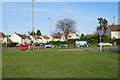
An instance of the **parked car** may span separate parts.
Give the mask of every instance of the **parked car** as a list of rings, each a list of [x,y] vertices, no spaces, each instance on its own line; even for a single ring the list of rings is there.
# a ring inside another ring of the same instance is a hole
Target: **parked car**
[[[42,46],[45,48],[54,48],[54,45],[48,44],[46,44]]]
[[[36,42],[35,41],[34,46],[39,46],[39,44],[40,43]]]
[[[61,44],[57,46],[60,48],[68,48],[70,46],[67,44]]]
[[[101,46],[112,46],[112,44],[107,42],[102,42],[97,45]]]
[[[29,46],[27,45],[20,45],[20,49],[23,50],[28,50],[29,48]],[[34,47],[30,46],[30,50],[33,50],[33,48]]]
[[[90,43],[87,43],[87,41],[76,41],[75,43],[76,47],[90,47]]]

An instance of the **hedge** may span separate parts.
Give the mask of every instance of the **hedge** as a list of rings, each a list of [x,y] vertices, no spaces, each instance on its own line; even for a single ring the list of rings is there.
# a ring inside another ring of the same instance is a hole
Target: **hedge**
[[[7,43],[2,43],[2,47],[6,47],[7,44],[7,47],[17,47],[15,46],[19,43],[13,42],[11,43],[9,43],[5,44]]]

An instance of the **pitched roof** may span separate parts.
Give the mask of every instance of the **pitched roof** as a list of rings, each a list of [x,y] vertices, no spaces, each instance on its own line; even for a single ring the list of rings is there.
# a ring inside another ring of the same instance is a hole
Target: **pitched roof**
[[[7,40],[8,43],[12,43],[13,41],[10,39]]]
[[[27,38],[27,35],[25,34],[19,34],[15,32],[15,33],[23,39]]]
[[[117,25],[113,24],[114,25],[109,25],[110,30],[113,31],[120,31],[120,24]]]
[[[41,36],[45,39],[51,39],[47,36]]]
[[[0,37],[5,37],[5,34],[2,32],[0,32]]]
[[[61,37],[62,36],[52,35],[53,38],[60,39]]]
[[[32,38],[39,39],[43,39],[39,36],[35,36]]]

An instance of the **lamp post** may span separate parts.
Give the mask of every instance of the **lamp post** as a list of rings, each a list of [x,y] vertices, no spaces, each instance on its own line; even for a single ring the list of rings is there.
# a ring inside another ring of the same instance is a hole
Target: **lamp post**
[[[115,22],[115,15],[113,18],[113,25]]]
[[[113,18],[113,28],[115,25],[115,15]],[[114,36],[113,41],[114,39],[114,45],[116,45],[115,38]]]
[[[32,26],[33,38],[34,36],[34,0],[32,0]],[[33,51],[34,49],[34,38],[33,41],[33,45],[32,43],[33,47]]]
[[[50,36],[51,34],[52,27],[51,24],[51,18],[49,16],[50,26]],[[51,46],[52,44],[52,39],[51,41]]]
[[[8,44],[8,37],[9,36],[5,35],[6,39],[5,44],[6,42],[6,47],[8,47],[7,42]],[[8,26],[5,26],[6,30],[5,28],[5,32],[8,32],[6,31]]]

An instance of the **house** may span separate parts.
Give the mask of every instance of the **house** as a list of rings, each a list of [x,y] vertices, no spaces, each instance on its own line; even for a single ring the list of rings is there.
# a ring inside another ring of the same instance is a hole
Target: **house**
[[[44,35],[46,36],[40,36],[42,39],[42,43],[47,43],[51,41],[51,40],[48,36]]]
[[[24,44],[29,43],[28,40],[28,36],[25,34],[19,34],[15,32],[10,38],[13,42],[16,42],[20,44]]]
[[[52,41],[60,41],[61,37],[62,36],[52,36],[54,35],[50,36],[53,38]]]
[[[3,32],[0,32],[0,43],[11,43],[12,41],[8,38],[10,37],[6,36]]]
[[[52,41],[65,41],[66,40],[64,34],[62,33],[58,33],[51,36],[53,38]],[[79,35],[75,34],[77,33],[70,32],[67,37],[67,39],[80,39]]]
[[[68,34],[68,39],[79,39],[80,38],[79,35],[78,35],[75,33],[72,32]]]
[[[2,32],[0,32],[0,43],[5,43],[3,41],[5,38],[6,37],[4,33]]]
[[[43,42],[41,37],[39,36],[33,36],[35,37],[31,36],[30,37],[33,42],[33,38],[34,39],[34,43],[38,42],[36,43],[42,43]]]
[[[113,39],[113,38],[118,39],[120,39],[120,24],[117,25],[113,24],[111,25],[109,25],[108,28],[107,33],[106,33],[108,37],[109,37]]]

